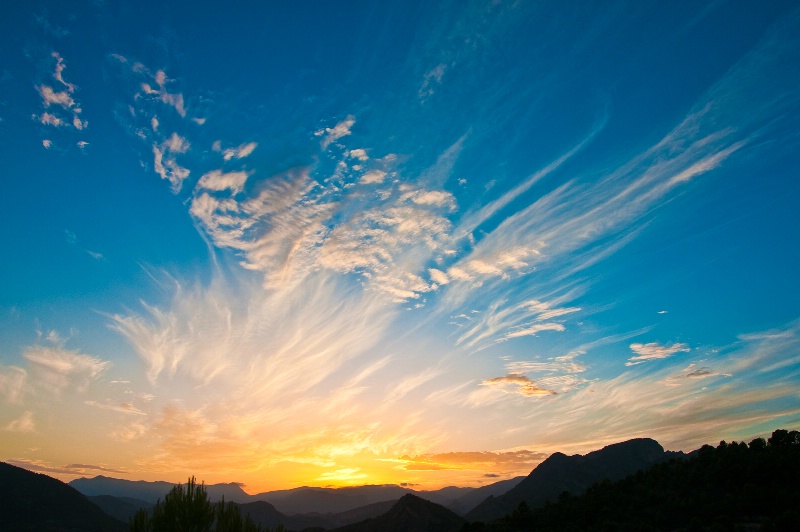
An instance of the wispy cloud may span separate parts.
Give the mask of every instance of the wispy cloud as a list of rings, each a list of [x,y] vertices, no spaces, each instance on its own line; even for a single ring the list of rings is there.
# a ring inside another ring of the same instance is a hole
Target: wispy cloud
[[[102,402],[93,400],[89,400],[84,402],[85,404],[93,407],[125,414],[140,415],[146,415],[146,413],[133,405],[134,404],[123,402],[118,403],[116,402],[108,402],[110,401]]]
[[[255,285],[236,289],[221,282],[207,289],[178,290],[170,311],[147,306],[145,316],[114,316],[112,325],[130,340],[146,364],[150,380],[184,374],[202,383],[233,380],[242,389],[265,394],[262,401],[289,392],[300,394],[314,387],[347,360],[362,355],[374,344],[394,312],[384,304],[380,296],[366,292],[359,295],[327,275],[313,275],[303,283],[272,292]],[[263,368],[259,371],[247,370],[245,375],[238,373],[245,368]]]
[[[249,176],[247,172],[240,171],[238,172],[230,172],[224,173],[219,170],[214,170],[203,175],[198,182],[197,189],[205,189],[211,191],[225,191],[229,190],[233,195],[238,194],[243,188],[246,181]]]
[[[25,458],[7,460],[8,463],[31,471],[46,473],[64,474],[71,476],[83,476],[91,474],[98,471],[120,474],[127,474],[126,470],[115,468],[110,468],[98,465],[78,464],[70,464],[61,466],[53,465],[43,461],[26,459]]]
[[[387,171],[374,169],[357,172],[349,178],[320,180],[312,178],[310,168],[299,168],[254,183],[250,190],[240,196],[249,173],[213,171],[205,174],[198,184],[190,211],[217,246],[230,248],[243,255],[245,267],[264,272],[266,286],[275,288],[298,282],[310,273],[321,270],[361,276],[367,288],[382,291],[397,303],[416,298],[434,288],[425,274],[425,266],[433,253],[440,252],[452,226],[446,216],[455,209],[455,200],[449,192],[409,183],[384,183]],[[353,184],[381,186],[378,204],[366,205],[364,193]],[[208,192],[229,192],[221,195]]]
[[[65,80],[63,73],[66,68],[65,60],[56,52],[52,52],[51,57],[54,62],[52,76],[56,83],[52,85],[43,83],[35,87],[41,98],[44,111],[39,115],[34,115],[35,119],[43,125],[59,128],[71,128],[79,131],[88,128],[88,121],[82,118],[83,110],[79,102],[75,100],[74,95],[77,90],[75,85]],[[45,148],[51,148],[52,140],[46,139],[42,142]]]
[[[91,471],[89,470],[107,472],[120,474],[124,474],[128,473],[124,470],[111,468],[98,465],[84,464],[69,464],[64,466],[64,468],[71,469],[83,471]]]
[[[540,397],[554,395],[556,391],[541,388],[533,381],[525,375],[513,373],[505,376],[492,378],[484,380],[481,384],[487,386],[499,389],[505,393],[520,395],[524,397]]]
[[[587,366],[576,360],[579,356],[585,355],[586,351],[578,349],[565,355],[548,358],[544,361],[536,360],[516,361],[507,363],[506,368],[509,373],[514,375],[527,374],[537,374],[536,381],[540,387],[553,390],[559,393],[566,393],[577,389],[588,384],[590,380],[578,375],[587,371]]]
[[[345,119],[338,123],[334,127],[318,129],[315,133],[316,136],[322,136],[321,146],[324,151],[333,143],[342,138],[351,134],[351,128],[356,122],[354,115],[348,115]]]
[[[231,197],[219,198],[202,191],[192,200],[190,212],[198,220],[217,246],[229,248],[241,252],[246,260],[245,267],[265,272],[265,283],[269,286],[295,283],[314,268],[320,240],[330,231],[323,223],[330,215],[336,205],[325,200],[327,195],[309,175],[307,170],[287,172],[257,186],[252,197],[239,199]],[[240,176],[244,180],[243,174],[234,174]]]
[[[171,81],[163,70],[158,70],[151,76],[152,82],[142,82],[140,86],[141,91],[137,95],[137,97],[155,97],[168,106],[173,107],[178,114],[182,117],[186,117],[186,112],[183,94],[179,92],[171,93],[167,90],[167,84]],[[142,73],[149,74],[146,68],[141,65],[134,65],[134,69]]]
[[[419,98],[423,101],[434,94],[435,90],[434,87],[441,83],[447,67],[448,66],[443,63],[437,65],[425,73],[422,83],[418,91]]]
[[[189,120],[183,93],[169,88],[180,84],[177,80],[171,79],[164,70],[159,69],[154,72],[142,63],[117,54],[112,54],[108,57],[119,67],[122,78],[130,85],[132,100],[126,105],[117,109],[116,118],[130,134],[146,144],[152,157],[153,170],[162,178],[170,182],[173,193],[178,193],[191,172],[187,165],[178,162],[178,156],[185,156],[191,147],[191,143],[185,134],[181,134]]]
[[[34,419],[32,411],[24,411],[18,418],[13,420],[6,424],[3,428],[5,431],[21,433],[31,433],[36,431]]]
[[[419,373],[410,375],[404,378],[393,387],[387,394],[386,401],[391,403],[400,399],[419,387],[441,375],[444,371],[434,368],[428,368]]]
[[[77,235],[73,232],[69,230],[65,230],[65,234],[66,242],[71,245],[76,246],[79,244],[80,240]],[[84,248],[83,249],[84,252],[94,259],[100,261],[105,260],[105,256],[102,253],[88,249]]]
[[[522,424],[537,419],[537,432],[547,435],[553,446],[547,449],[581,452],[609,443],[639,436],[654,437],[668,449],[692,450],[724,434],[727,439],[741,438],[755,434],[764,423],[791,424],[800,419],[800,411],[795,400],[796,390],[793,381],[800,370],[800,361],[793,356],[793,350],[800,345],[800,328],[797,323],[790,323],[783,328],[759,335],[743,335],[742,339],[728,346],[703,352],[703,364],[686,365],[685,361],[667,359],[662,368],[650,373],[627,372],[615,377],[595,381],[578,393],[562,394],[547,402],[546,411],[532,402],[529,413],[523,415]],[[781,368],[767,370],[758,378],[752,378],[768,359]],[[539,438],[534,436],[530,445],[535,445]],[[536,448],[545,449],[542,441]]]
[[[533,336],[542,331],[564,331],[565,327],[559,323],[541,323],[539,324],[534,324],[527,327],[515,330],[507,334],[506,338],[515,338],[523,336]]]
[[[242,144],[237,147],[225,148],[224,150],[222,147],[221,141],[216,141],[211,148],[215,151],[222,153],[224,161],[229,161],[233,159],[241,159],[247,157],[252,154],[257,147],[259,143],[253,142]]]
[[[362,184],[379,184],[383,183],[386,176],[386,172],[375,169],[377,170],[372,170],[362,175],[359,181]]]
[[[680,372],[667,378],[664,382],[669,385],[679,386],[686,379],[703,379],[720,376],[728,377],[732,377],[733,375],[729,373],[720,373],[707,366],[700,366],[695,363],[691,363],[687,367],[683,368]]]
[[[368,474],[362,473],[360,468],[345,468],[323,473],[317,480],[324,482],[338,482],[336,483],[347,482],[362,481],[368,477]]]
[[[152,145],[154,164],[154,169],[162,178],[170,182],[173,193],[179,192],[182,186],[183,181],[190,175],[190,170],[177,163],[177,155],[186,153],[190,147],[190,143],[184,138],[173,132],[172,135],[159,144]]]
[[[563,307],[559,305],[575,296],[575,292],[569,292],[546,302],[536,299],[528,300],[513,304],[506,298],[500,299],[489,304],[487,308],[470,319],[471,323],[456,341],[470,347],[484,347],[490,344],[526,336],[532,336],[544,331],[562,332],[566,330],[566,326],[559,322],[546,321],[581,311],[580,307]],[[508,298],[513,297],[509,293]]]
[[[677,343],[666,345],[662,345],[656,342],[651,342],[646,344],[638,343],[630,344],[630,350],[637,354],[629,358],[625,366],[630,366],[640,364],[646,361],[666,358],[678,352],[690,352],[691,350],[685,343]]]
[[[345,154],[349,157],[357,159],[363,162],[369,160],[369,156],[366,150],[362,148],[354,148],[356,149],[347,150]]]
[[[494,452],[487,451],[481,452],[452,452],[411,456],[402,456],[398,460],[405,470],[439,470],[443,469],[472,470],[483,471],[487,470],[521,473],[527,473],[533,469],[546,458],[549,454],[526,450],[515,450],[517,451]]]
[[[68,388],[73,388],[80,392],[86,390],[90,384],[94,381],[110,366],[110,362],[78,352],[57,347],[35,346],[26,349],[24,356],[30,365],[31,376],[49,390],[57,394]]]

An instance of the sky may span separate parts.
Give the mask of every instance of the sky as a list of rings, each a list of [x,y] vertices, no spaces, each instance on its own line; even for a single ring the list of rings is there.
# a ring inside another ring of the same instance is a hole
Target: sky
[[[688,451],[722,440],[747,440],[800,425],[800,12],[795,1],[608,1],[198,2],[78,1],[9,2],[0,21],[0,280],[0,460],[67,480],[102,475],[133,480],[240,482],[249,493],[303,486],[336,486],[392,483],[428,490],[450,485],[475,487],[527,473],[552,452],[582,453],[634,437],[653,437],[667,449]]]

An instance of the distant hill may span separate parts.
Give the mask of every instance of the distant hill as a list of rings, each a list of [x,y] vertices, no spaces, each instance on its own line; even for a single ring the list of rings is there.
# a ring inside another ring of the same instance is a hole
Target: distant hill
[[[143,500],[126,497],[117,497],[109,495],[97,495],[95,496],[86,496],[89,500],[110,516],[127,524],[132,516],[141,508],[150,510],[154,505]]]
[[[410,532],[448,532],[460,530],[465,523],[463,518],[442,506],[408,493],[402,497],[386,512],[372,519],[334,529],[334,532]]]
[[[49,476],[32,472],[0,461],[0,530],[6,531],[77,532],[111,532],[128,530],[128,525],[109,516],[75,489]]]
[[[328,529],[374,517],[386,511],[405,494],[413,494],[446,505],[453,505],[462,512],[477,504],[471,501],[464,503],[458,501],[476,491],[487,490],[481,499],[494,492],[489,485],[479,489],[450,486],[439,490],[416,492],[412,489],[396,485],[371,485],[337,488],[303,487],[249,495],[241,489],[238,483],[214,484],[205,486],[211,500],[219,500],[224,494],[225,500],[237,503],[244,514],[249,513],[256,522],[271,528],[283,523],[288,529],[297,530],[314,527]],[[168,482],[132,481],[101,476],[72,480],[70,485],[90,497],[109,515],[126,520],[140,507],[148,507],[164,497],[174,485]],[[508,488],[501,488],[503,493]]]
[[[662,446],[652,439],[635,439],[607,446],[599,450],[583,455],[568,456],[558,452],[553,454],[540,464],[522,481],[503,495],[490,497],[466,514],[466,520],[490,522],[514,511],[523,500],[531,509],[541,506],[548,501],[555,501],[561,493],[565,491],[575,495],[583,493],[589,486],[604,479],[617,480],[637,471],[678,456],[683,456],[683,453],[665,452]]]
[[[468,491],[456,499],[448,503],[432,500],[463,516],[476,507],[489,497],[497,497],[506,493],[519,484],[526,476],[513,477],[515,478],[500,481]]]
[[[477,490],[476,488],[466,487],[449,486],[436,490],[409,491],[409,492],[422,498],[449,508],[453,504],[462,497]]]
[[[443,506],[460,515],[464,515],[488,497],[502,495],[526,477],[516,477],[477,488],[459,487],[452,486],[436,490],[417,492],[408,488],[395,485],[373,485],[338,488],[306,487],[262,493],[251,496],[242,491],[238,484],[218,484],[206,486],[211,500],[219,500],[223,494],[226,501],[236,502],[243,510],[259,508],[258,501],[268,502],[277,514],[255,520],[265,526],[273,527],[281,523],[292,523],[290,528],[298,530],[310,527],[332,528],[380,515],[404,495],[410,493]],[[100,476],[91,479],[83,478],[72,481],[70,485],[83,493],[109,515],[125,522],[140,508],[150,508],[174,486],[167,482],[131,481]],[[267,516],[271,511],[262,508],[257,513]]]
[[[154,505],[158,499],[162,499],[176,484],[160,481],[151,482],[145,481],[133,481],[108,477],[100,475],[92,478],[81,478],[70,481],[69,485],[88,496],[109,495],[117,497],[138,499]],[[236,483],[223,483],[204,486],[211,501],[219,501],[224,496],[226,501],[242,503],[254,500],[252,496],[243,491],[240,485]]]
[[[236,483],[205,485],[211,501],[218,501],[224,496],[225,500],[242,504],[260,501],[268,502],[284,515],[309,514],[338,514],[373,504],[399,500],[404,494],[413,494],[446,507],[462,515],[488,497],[501,495],[519,483],[524,477],[518,477],[478,488],[449,486],[438,490],[420,491],[397,485],[370,485],[338,488],[304,487],[266,492],[249,495]],[[87,496],[110,496],[120,499],[133,499],[151,505],[163,497],[173,488],[174,484],[162,481],[133,481],[108,477],[100,475],[92,478],[78,478],[68,484]],[[122,515],[128,511],[117,501],[99,499],[98,504],[116,505],[118,509],[109,509],[110,515]]]
[[[379,516],[388,511],[397,501],[386,501],[376,503],[339,513],[317,514],[318,513],[286,515],[277,510],[274,506],[265,501],[257,501],[238,505],[242,515],[249,515],[254,522],[268,529],[273,529],[282,524],[287,530],[323,529],[328,530]]]
[[[366,485],[353,487],[331,488],[305,487],[286,490],[280,490],[256,494],[253,499],[266,501],[272,504],[282,512],[289,515],[298,514],[319,513],[323,514],[344,512],[375,503],[399,499],[404,495],[415,492],[407,488],[396,485]]]
[[[264,501],[254,501],[256,502],[244,503],[238,505],[243,516],[248,515],[258,524],[269,529],[275,528],[279,525],[283,525],[292,530],[306,528],[307,526],[303,522],[301,527],[294,526],[290,526],[288,522],[288,517],[280,512],[272,505]],[[294,522],[292,525],[296,525]]]
[[[397,501],[392,500],[388,501],[378,502],[330,516],[330,526],[327,528],[335,528],[377,517],[385,513],[391,509]]]

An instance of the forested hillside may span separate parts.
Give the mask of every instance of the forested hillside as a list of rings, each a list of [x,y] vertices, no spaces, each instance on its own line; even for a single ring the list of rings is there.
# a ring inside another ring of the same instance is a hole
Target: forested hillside
[[[582,495],[577,497],[564,493],[554,502],[533,510],[523,503],[512,514],[489,524],[475,523],[466,526],[463,530],[511,531],[622,530],[794,530],[800,521],[800,435],[797,431],[776,430],[767,442],[761,437],[750,442],[721,442],[717,447],[703,446],[693,457],[672,460],[639,472],[620,481],[595,484]]]

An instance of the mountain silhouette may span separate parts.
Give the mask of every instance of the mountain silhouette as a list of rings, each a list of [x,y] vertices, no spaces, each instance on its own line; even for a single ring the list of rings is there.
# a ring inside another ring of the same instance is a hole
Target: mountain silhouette
[[[130,518],[134,516],[139,509],[143,508],[150,511],[154,505],[143,500],[126,497],[117,497],[109,495],[95,495],[86,497],[107,514],[125,523],[129,522]]]
[[[176,484],[163,481],[132,481],[99,475],[92,478],[83,477],[70,481],[69,485],[88,496],[109,495],[120,498],[129,498],[141,500],[154,505],[158,499],[162,499]],[[212,501],[219,501],[224,497],[226,501],[243,503],[255,500],[252,496],[243,491],[239,483],[219,483],[205,486],[206,491]]]
[[[273,529],[281,525],[290,530],[323,529],[327,530],[366,520],[381,515],[390,509],[397,501],[384,501],[349,510],[345,512],[321,514],[317,513],[306,513],[290,515],[286,515],[277,510],[274,506],[265,501],[256,501],[238,505],[243,516],[248,515],[256,523],[268,529]]]
[[[559,497],[557,502],[535,509],[521,505],[510,514],[494,522],[471,525],[473,530],[505,532],[513,530],[566,531],[650,530],[655,531],[700,530],[743,530],[796,531],[800,522],[800,484],[796,481],[800,473],[800,433],[779,428],[770,439],[756,438],[749,443],[721,441],[716,448],[706,445],[682,458],[667,460],[616,481],[604,481],[594,485],[578,496],[566,495]]]
[[[303,523],[298,528],[297,523],[288,524],[289,518],[269,503],[264,501],[256,501],[248,503],[238,504],[242,515],[249,515],[254,522],[269,529],[275,528],[279,525],[283,525],[292,529],[301,529],[310,526]]]
[[[515,510],[522,501],[532,508],[542,506],[548,501],[556,501],[561,493],[565,491],[574,495],[581,494],[593,484],[605,480],[618,480],[647,467],[684,454],[682,453],[665,452],[662,446],[654,440],[646,438],[634,439],[611,445],[584,455],[568,456],[559,452],[553,454],[540,464],[524,479],[506,493],[497,497],[491,496],[465,515],[466,520],[488,522],[499,518]]]
[[[268,501],[285,514],[316,513],[324,514],[344,512],[379,502],[396,501],[406,494],[415,492],[407,488],[396,485],[367,485],[361,486],[334,488],[305,487],[254,494],[253,499]]]
[[[432,500],[463,516],[476,507],[490,496],[497,497],[506,493],[519,484],[519,483],[527,477],[521,476],[509,479],[500,481],[470,490],[453,501],[446,503]]]
[[[43,474],[35,473],[0,461],[0,530],[18,531],[67,532],[77,531],[94,532],[110,532],[127,530],[127,525],[109,516],[78,491],[58,480]]]
[[[465,524],[465,520],[455,513],[442,506],[412,494],[407,494],[402,497],[385,513],[377,517],[335,529],[333,532],[428,532],[447,532],[459,530]]]

